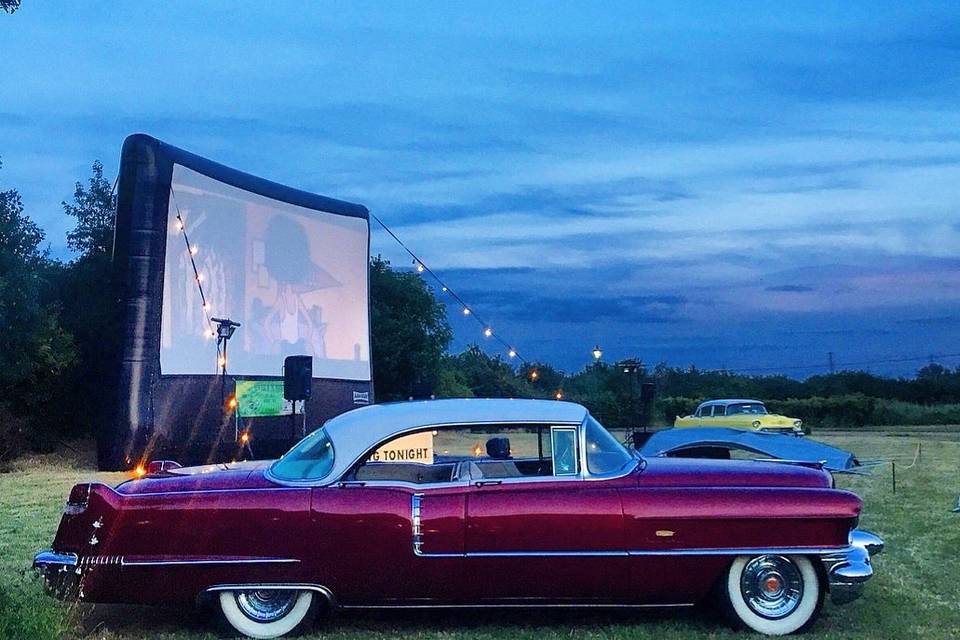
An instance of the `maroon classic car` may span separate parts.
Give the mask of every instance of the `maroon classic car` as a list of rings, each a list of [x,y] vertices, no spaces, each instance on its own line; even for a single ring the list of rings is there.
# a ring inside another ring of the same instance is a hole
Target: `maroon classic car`
[[[578,404],[551,401],[469,399],[373,405],[333,418],[273,463],[249,462],[190,468],[155,461],[148,475],[111,487],[93,482],[73,487],[51,550],[38,553],[34,562],[56,594],[92,602],[139,603],[212,603],[237,631],[256,638],[278,637],[302,627],[320,610],[338,608],[516,606],[684,606],[717,596],[738,622],[765,634],[783,634],[798,630],[816,618],[826,592],[836,604],[857,598],[872,573],[871,557],[884,545],[878,537],[856,529],[862,502],[852,493],[832,488],[831,474],[817,467],[784,462],[644,458],[624,447]]]

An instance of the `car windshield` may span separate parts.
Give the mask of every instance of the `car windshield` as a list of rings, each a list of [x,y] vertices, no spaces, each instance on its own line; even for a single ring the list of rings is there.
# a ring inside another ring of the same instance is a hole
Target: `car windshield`
[[[324,428],[320,428],[302,440],[271,466],[271,474],[280,480],[303,481],[320,480],[330,473],[334,462],[334,450],[333,445]]]
[[[728,405],[726,413],[728,415],[739,414],[762,415],[766,415],[767,411],[765,407],[762,403],[737,403]]]
[[[586,430],[585,434],[587,466],[590,473],[600,475],[618,471],[634,458],[627,449],[597,421],[593,417],[588,417],[586,423]]]

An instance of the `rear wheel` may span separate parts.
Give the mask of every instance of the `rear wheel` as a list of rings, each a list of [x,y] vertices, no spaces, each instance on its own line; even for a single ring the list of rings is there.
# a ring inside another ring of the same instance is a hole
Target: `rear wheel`
[[[726,583],[726,593],[734,618],[757,632],[771,635],[784,635],[800,630],[812,622],[819,611],[823,597],[820,579],[812,562],[804,556],[771,555],[741,556],[735,559],[730,568]]]
[[[231,627],[240,633],[253,638],[264,639],[275,638],[299,631],[311,621],[314,611],[314,593],[308,590],[282,589],[253,589],[249,590],[223,591],[219,593],[219,605],[224,618]]]

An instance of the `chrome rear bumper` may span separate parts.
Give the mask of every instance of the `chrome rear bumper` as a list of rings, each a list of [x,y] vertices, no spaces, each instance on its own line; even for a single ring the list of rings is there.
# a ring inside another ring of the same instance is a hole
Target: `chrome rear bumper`
[[[77,595],[80,573],[80,569],[77,555],[70,553],[60,553],[50,550],[38,552],[34,557],[33,564],[34,570],[38,571],[44,578],[48,591],[60,598],[66,599]]]
[[[885,544],[880,537],[864,530],[854,529],[850,535],[850,546],[844,550],[824,555],[820,559],[826,573],[831,600],[835,604],[844,604],[856,599],[862,595],[866,581],[872,577],[873,573],[871,557],[882,552]]]

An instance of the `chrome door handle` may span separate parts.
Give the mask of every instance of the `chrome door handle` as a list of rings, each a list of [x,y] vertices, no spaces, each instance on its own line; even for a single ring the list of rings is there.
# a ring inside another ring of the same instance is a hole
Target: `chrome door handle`
[[[476,487],[493,486],[502,484],[502,480],[482,480],[474,483]]]

